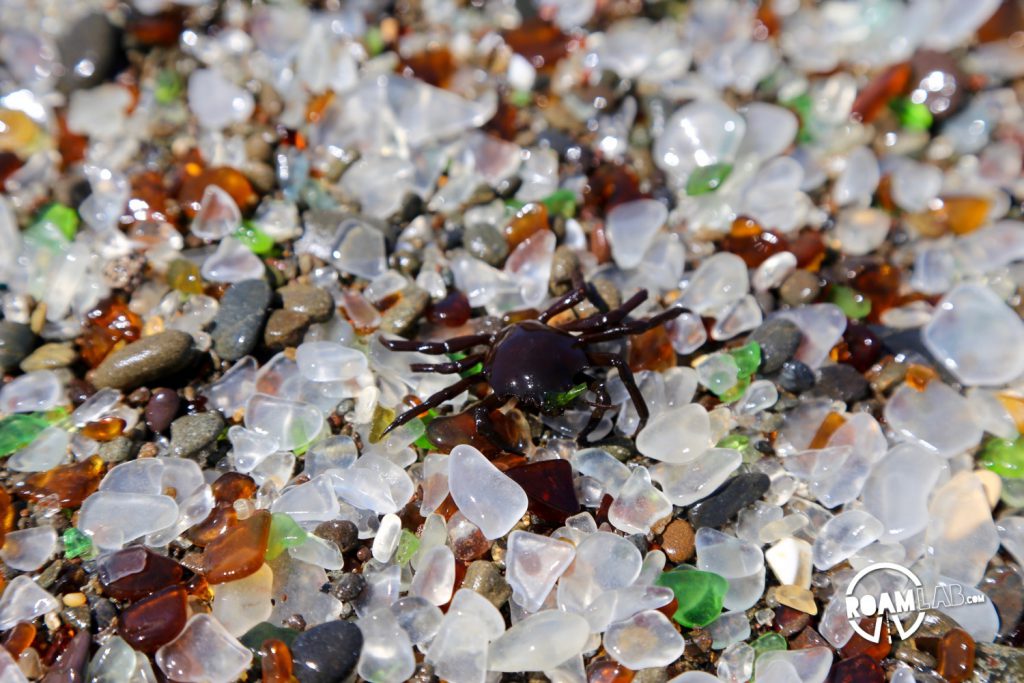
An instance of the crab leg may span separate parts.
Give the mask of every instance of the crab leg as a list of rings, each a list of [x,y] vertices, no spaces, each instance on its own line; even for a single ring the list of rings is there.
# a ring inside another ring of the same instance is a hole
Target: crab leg
[[[453,353],[467,349],[480,344],[490,343],[493,335],[487,334],[477,334],[456,337],[440,342],[398,339],[389,339],[381,338],[381,343],[391,351],[414,351],[426,354],[439,355]]]
[[[407,423],[432,409],[457,396],[479,381],[478,376],[474,375],[463,379],[439,391],[430,396],[419,405],[404,412],[400,415],[382,432],[382,436]]]
[[[644,398],[635,380],[633,373],[624,359],[616,354],[603,352],[588,352],[588,358],[596,365],[616,368],[638,413],[639,421],[634,437],[644,428],[649,417],[649,411]]]

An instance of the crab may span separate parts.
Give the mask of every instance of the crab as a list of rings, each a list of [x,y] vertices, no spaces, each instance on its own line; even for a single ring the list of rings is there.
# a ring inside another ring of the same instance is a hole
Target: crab
[[[492,391],[472,408],[478,427],[493,435],[486,415],[514,399],[518,408],[547,415],[557,415],[587,388],[596,396],[590,417],[578,438],[582,443],[598,425],[604,413],[612,407],[604,379],[591,373],[594,368],[615,368],[636,408],[639,420],[634,436],[644,428],[649,417],[649,411],[631,370],[622,355],[588,348],[593,345],[646,332],[682,314],[683,307],[673,306],[649,318],[630,320],[628,315],[648,298],[648,292],[642,289],[617,308],[610,310],[588,286],[581,285],[558,299],[535,319],[510,323],[496,332],[459,336],[443,341],[423,341],[399,339],[382,339],[383,346],[393,351],[413,351],[433,355],[466,353],[465,357],[448,362],[410,364],[412,371],[448,374],[464,373],[480,363],[483,369],[435,393],[418,405],[402,413],[384,430],[385,434],[441,405],[483,380]],[[588,299],[602,312],[556,326],[549,320]]]

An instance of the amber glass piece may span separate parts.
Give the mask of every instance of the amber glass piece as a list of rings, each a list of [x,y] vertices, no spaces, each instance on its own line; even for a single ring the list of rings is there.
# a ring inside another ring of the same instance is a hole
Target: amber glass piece
[[[830,683],[883,683],[886,678],[880,664],[867,655],[863,654],[855,657],[837,662],[833,668]]]
[[[117,552],[102,560],[98,573],[99,581],[106,595],[117,600],[136,600],[180,583],[184,575],[184,568],[172,558],[156,553],[142,546],[133,546]]]
[[[843,425],[846,421],[842,414],[833,411],[827,414],[808,446],[809,449],[820,449],[825,447],[829,440],[836,430]]]
[[[881,626],[879,642],[874,643],[864,638],[855,632],[849,641],[841,648],[840,653],[846,660],[860,655],[865,655],[878,662],[888,656],[892,648],[889,632],[888,622],[883,621]],[[867,632],[872,633],[876,622],[872,619],[863,619],[860,624],[861,628]]]
[[[283,642],[276,639],[266,639],[260,647],[262,677],[263,683],[290,683],[293,679],[293,662],[289,647]]]
[[[502,451],[504,446],[510,446],[515,449],[525,448],[529,438],[528,426],[520,424],[513,416],[504,414],[497,410],[489,412],[486,418],[478,422],[473,410],[447,416],[438,417],[431,421],[427,428],[427,437],[439,452],[449,453],[455,446],[463,443],[471,445],[491,459]]]
[[[843,361],[853,366],[860,372],[865,373],[880,359],[883,349],[883,345],[880,339],[865,325],[859,323],[849,322],[842,339],[846,342],[848,355]]]
[[[1016,34],[1024,31],[1024,6],[1017,0],[1003,0],[999,7],[977,31],[976,35],[980,42],[992,42],[1010,38]]]
[[[1024,398],[1014,394],[1006,392],[1001,392],[996,395],[998,399],[1012,419],[1017,427],[1019,431],[1024,431]]]
[[[648,331],[630,338],[629,342],[628,363],[630,368],[635,372],[646,370],[661,372],[676,366],[676,355],[668,332],[662,324]]]
[[[58,113],[56,117],[58,134],[57,139],[57,145],[64,167],[69,166],[80,161],[84,158],[85,151],[88,145],[88,138],[71,132],[67,126],[66,113]]]
[[[96,421],[87,423],[81,430],[81,434],[84,436],[100,442],[105,442],[110,441],[123,433],[126,423],[124,419],[112,416],[108,416]]]
[[[804,649],[814,647],[828,646],[827,641],[819,635],[817,631],[810,626],[807,626],[796,635],[793,639],[789,641],[790,649]]]
[[[593,660],[586,668],[587,683],[631,683],[635,676],[635,672],[625,667],[612,659],[601,658]]]
[[[781,22],[774,10],[772,0],[764,0],[759,3],[756,15],[757,26],[753,35],[758,39],[762,40],[777,35],[781,27]]]
[[[119,633],[124,640],[135,649],[147,653],[153,653],[160,647],[174,639],[184,628],[188,614],[187,599],[188,595],[184,587],[177,586],[165,589],[149,597],[143,598],[123,611],[120,616]]]
[[[36,636],[36,628],[30,622],[19,622],[7,633],[2,646],[16,659],[23,652],[31,646]]]
[[[513,51],[528,59],[534,67],[542,71],[551,71],[556,63],[567,54],[573,41],[556,26],[538,17],[534,17],[526,20],[517,28],[504,32],[505,41]]]
[[[206,519],[194,526],[186,532],[187,537],[197,546],[204,547],[227,532],[227,530],[235,525],[237,521],[237,511],[229,504],[216,505]]]
[[[962,196],[942,197],[933,208],[922,213],[908,215],[907,219],[909,224],[922,235],[926,237],[938,237],[951,232],[958,235],[968,234],[983,226],[987,221],[991,201],[982,197]]]
[[[137,221],[164,222],[175,223],[175,215],[169,210],[168,203],[169,195],[163,181],[163,176],[154,171],[143,171],[131,177],[131,198],[127,213],[121,219],[123,225],[130,226]]]
[[[11,152],[0,152],[0,188],[6,183],[7,179],[19,170],[23,165],[22,160],[15,154]]]
[[[22,153],[23,156],[30,151],[29,148],[38,136],[39,128],[31,118],[23,112],[19,111],[0,108],[0,151]]]
[[[202,560],[203,573],[210,585],[237,580],[255,573],[263,564],[269,539],[271,516],[267,510],[259,510],[247,519],[241,520],[207,545]]]
[[[579,512],[580,508],[573,483],[572,465],[566,460],[559,459],[538,461],[505,470],[505,474],[520,485],[526,493],[529,501],[528,510],[547,523],[560,525],[565,522],[566,518]]]
[[[520,110],[505,98],[499,98],[495,114],[484,126],[483,129],[507,141],[514,141],[521,126],[520,117]]]
[[[457,65],[449,49],[444,46],[431,46],[413,55],[403,58],[396,68],[397,72],[410,77],[415,77],[437,87],[446,88],[452,76],[456,72]]]
[[[57,467],[45,472],[33,473],[24,480],[14,485],[15,494],[22,498],[37,501],[53,494],[61,507],[70,508],[79,507],[89,495],[96,491],[103,474],[103,461],[95,455],[81,462]]]
[[[724,250],[731,252],[741,257],[749,268],[755,268],[773,255],[789,249],[788,241],[781,235],[775,232],[763,230],[759,224],[751,218],[739,217],[734,222],[729,234],[722,241],[721,245]]]
[[[937,672],[951,683],[961,683],[971,678],[974,672],[975,654],[975,643],[969,634],[960,628],[954,628],[945,634],[939,641],[937,657]]]
[[[899,268],[886,263],[867,264],[861,269],[852,280],[851,284],[853,288],[871,301],[871,308],[867,319],[871,322],[878,322],[880,314],[898,304],[899,290],[902,278]]]
[[[88,630],[80,630],[59,650],[55,649],[49,653],[54,659],[46,675],[40,679],[40,683],[79,683],[85,680],[86,669],[92,638]]]
[[[938,377],[936,371],[929,367],[919,364],[913,363],[908,366],[905,381],[913,388],[919,391],[923,391],[929,382]]]
[[[889,102],[897,96],[905,92],[910,81],[912,70],[910,62],[904,62],[892,66],[882,71],[872,78],[868,83],[858,94],[853,104],[851,114],[865,123],[869,123],[885,110]]]
[[[86,325],[78,342],[82,357],[90,367],[96,367],[120,343],[128,343],[138,340],[141,336],[143,324],[140,317],[128,309],[127,303],[115,296],[102,301],[86,314]]]
[[[1,548],[5,540],[6,534],[14,528],[15,518],[15,512],[12,499],[10,495],[4,487],[0,487],[0,546]]]
[[[797,257],[797,264],[799,268],[817,272],[825,256],[825,246],[822,238],[818,231],[810,230],[804,230],[790,243],[789,250]]]
[[[184,24],[184,13],[182,8],[176,7],[168,10],[151,14],[138,11],[132,11],[125,26],[131,38],[144,45],[169,47],[177,44]]]
[[[599,265],[611,262],[611,253],[610,242],[603,224],[598,224],[593,227],[588,244],[589,250],[595,257]]]
[[[598,166],[589,176],[583,191],[584,209],[595,217],[602,217],[616,205],[650,196],[640,191],[638,174],[631,168],[624,165],[617,165],[605,163]]]
[[[252,207],[258,198],[250,182],[241,172],[229,167],[214,167],[202,171],[196,175],[186,177],[179,192],[179,201],[184,212],[189,218],[194,218],[200,207],[202,198],[206,188],[210,185],[215,185],[223,189],[232,197],[243,212]]]
[[[426,313],[428,321],[432,323],[449,327],[459,327],[465,324],[470,317],[472,311],[467,296],[460,291],[453,289],[440,301],[429,306]]]
[[[810,620],[810,614],[783,604],[774,609],[775,617],[772,625],[772,629],[781,635],[787,638],[800,631],[808,625]]]
[[[231,504],[237,500],[250,498],[255,495],[258,487],[252,477],[245,474],[234,472],[229,472],[222,475],[210,485],[216,502],[222,504]]]
[[[989,214],[990,202],[987,198],[966,196],[942,197],[942,210],[947,217],[950,230],[956,235],[964,235],[973,232],[986,224]]]
[[[529,237],[542,230],[548,229],[548,212],[546,207],[539,203],[528,203],[518,210],[514,217],[504,228],[504,233],[510,248],[513,249]]]

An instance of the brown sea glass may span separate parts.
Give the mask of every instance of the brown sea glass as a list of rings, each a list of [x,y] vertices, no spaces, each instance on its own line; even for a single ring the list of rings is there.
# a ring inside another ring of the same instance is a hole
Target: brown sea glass
[[[271,516],[267,510],[259,510],[247,519],[241,520],[207,545],[202,560],[202,572],[210,584],[224,583],[244,578],[258,571],[263,563],[269,539]]]
[[[81,462],[57,467],[47,471],[32,474],[14,486],[15,494],[24,499],[39,501],[48,496],[55,496],[60,507],[69,508],[79,507],[89,495],[96,491],[103,474],[104,462],[95,455]]]
[[[176,586],[164,590],[136,602],[121,613],[118,632],[124,640],[135,649],[147,653],[153,653],[160,647],[174,639],[183,629],[188,618],[187,592],[184,587]]]
[[[119,551],[103,559],[98,572],[98,579],[106,595],[117,600],[136,600],[152,594],[158,591],[181,583],[184,576],[184,569],[177,561],[141,546],[134,546]]]

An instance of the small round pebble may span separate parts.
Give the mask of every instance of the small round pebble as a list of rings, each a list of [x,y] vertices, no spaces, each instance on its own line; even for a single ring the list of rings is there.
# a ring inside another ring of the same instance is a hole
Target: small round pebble
[[[777,380],[782,388],[793,393],[801,393],[813,387],[815,383],[815,376],[813,371],[805,364],[799,361],[791,360],[784,363],[779,373]]]
[[[820,282],[818,276],[806,270],[796,270],[788,277],[779,288],[779,295],[783,303],[794,307],[809,303],[815,300],[820,292]]]
[[[661,545],[669,560],[674,563],[682,563],[690,560],[693,556],[695,548],[695,536],[693,528],[686,520],[676,518],[670,522],[663,533]]]
[[[110,387],[123,390],[133,389],[144,384],[167,377],[180,370],[191,360],[194,351],[192,335],[178,330],[168,330],[163,332],[144,338],[109,354],[96,369],[92,378],[92,384],[98,388]]]
[[[344,573],[331,586],[331,591],[332,595],[340,600],[347,601],[351,601],[359,597],[366,587],[366,582],[362,575],[353,573]]]
[[[311,628],[299,634],[290,646],[292,656],[294,677],[301,683],[340,683],[348,678],[355,669],[362,649],[363,639],[362,633],[354,623],[343,621],[332,621]]]
[[[359,546],[358,529],[354,523],[348,520],[332,520],[318,524],[315,528],[313,533],[317,536],[335,544],[341,552],[348,552]]]
[[[787,360],[791,359],[799,347],[802,337],[799,327],[791,321],[784,318],[772,318],[763,323],[750,334],[749,341],[755,341],[760,345],[762,362],[760,368],[761,373],[770,374],[779,370]]]

